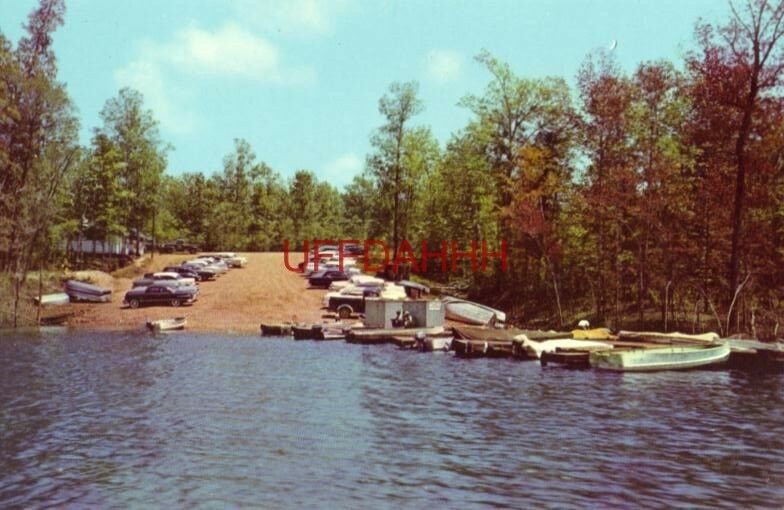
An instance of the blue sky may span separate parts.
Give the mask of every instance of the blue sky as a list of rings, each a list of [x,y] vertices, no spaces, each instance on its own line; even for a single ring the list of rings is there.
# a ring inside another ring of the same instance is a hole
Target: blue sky
[[[251,0],[66,0],[67,12],[64,26],[54,35],[60,74],[81,115],[83,144],[87,144],[104,103],[126,85],[140,90],[160,123],[161,138],[175,148],[169,155],[168,173],[221,171],[223,157],[232,151],[234,138],[248,139],[259,158],[287,178],[299,169],[307,169],[340,187],[362,170],[372,131],[383,123],[376,104],[392,82],[417,80],[426,110],[414,119],[414,125],[429,125],[442,145],[471,118],[469,112],[456,104],[467,93],[481,93],[490,77],[473,59],[483,48],[510,65],[518,75],[527,77],[562,76],[573,84],[578,68],[588,54],[617,41],[615,56],[623,68],[631,72],[640,62],[663,58],[678,63],[693,43],[693,25],[698,18],[724,21],[729,9],[721,0],[539,0],[535,1]],[[15,43],[22,34],[22,24],[38,0],[0,0],[0,31]]]

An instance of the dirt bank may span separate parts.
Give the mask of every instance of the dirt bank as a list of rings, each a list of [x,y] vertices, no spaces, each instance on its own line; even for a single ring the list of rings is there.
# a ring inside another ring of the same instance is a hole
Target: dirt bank
[[[307,280],[285,268],[282,253],[247,253],[248,265],[243,268],[232,269],[214,281],[200,283],[199,299],[193,305],[176,308],[165,306],[142,307],[138,309],[123,307],[122,302],[125,292],[131,288],[132,278],[115,278],[113,284],[113,302],[104,304],[76,304],[77,315],[68,324],[76,328],[130,330],[143,328],[145,320],[183,316],[187,317],[189,330],[244,333],[258,332],[260,323],[292,320],[306,322],[319,321],[323,312],[320,308],[325,291],[308,289]],[[148,271],[157,271],[165,266],[182,262],[188,256],[181,254],[168,255],[156,255]]]

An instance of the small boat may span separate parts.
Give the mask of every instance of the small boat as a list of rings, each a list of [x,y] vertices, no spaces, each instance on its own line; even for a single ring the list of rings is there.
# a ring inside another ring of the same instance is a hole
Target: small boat
[[[651,332],[639,332],[627,331],[621,330],[618,334],[619,339],[624,340],[637,340],[655,343],[687,343],[691,344],[704,343],[714,343],[719,341],[719,335],[714,332],[699,334],[687,334],[676,332],[671,333]]]
[[[578,329],[572,331],[572,336],[574,339],[585,340],[609,340],[613,338],[612,332],[607,328],[596,328],[592,329]]]
[[[456,336],[451,342],[450,347],[455,353],[456,357],[467,358],[490,357],[513,357],[513,341],[491,340],[484,341],[478,340],[461,339]]]
[[[280,323],[266,324],[262,323],[260,326],[262,336],[287,336],[291,335],[292,329],[292,323]]]
[[[419,350],[423,352],[436,352],[443,351],[445,352],[450,350],[451,344],[454,339],[454,335],[447,332],[435,335],[428,335],[423,332],[420,332],[415,335],[416,347]]]
[[[515,338],[515,343],[520,349],[524,351],[528,359],[540,359],[544,353],[550,353],[567,350],[572,351],[583,351],[606,350],[613,349],[612,345],[605,342],[565,338],[540,341],[531,340],[524,335],[520,335]]]
[[[62,313],[42,315],[39,322],[41,326],[51,326],[62,325],[64,324],[75,315],[73,312],[65,312]]]
[[[346,325],[339,324],[332,326],[320,327],[314,331],[313,335],[315,340],[331,341],[332,340],[345,340],[348,333],[351,329],[351,327]]]
[[[318,324],[312,325],[292,325],[291,330],[295,341],[296,340],[315,340],[320,333],[322,329],[322,325]]]
[[[66,293],[55,293],[53,294],[46,294],[40,296],[40,303],[42,306],[47,305],[62,305],[66,304],[70,302],[70,296]],[[39,303],[39,297],[35,296],[33,299],[35,303]]]
[[[550,364],[558,365],[562,368],[575,369],[585,369],[590,368],[590,364],[589,359],[590,351],[578,351],[559,350],[552,352],[545,351],[541,353],[540,362],[542,367],[546,367]]]
[[[445,315],[447,319],[474,325],[492,325],[506,322],[506,314],[499,310],[494,309],[478,303],[451,297],[443,298],[445,306]]]
[[[371,344],[398,343],[398,339],[404,337],[413,338],[413,336],[422,331],[427,335],[432,335],[444,333],[444,329],[441,325],[436,327],[421,329],[423,328],[354,328],[347,332],[346,339],[347,343],[362,344]]]
[[[762,342],[752,339],[746,339],[730,338],[725,340],[729,342],[731,349],[731,353],[728,362],[729,369],[749,370],[757,372],[784,372],[784,343],[780,342]]]
[[[145,323],[148,328],[154,331],[166,331],[181,330],[185,328],[187,321],[185,317],[179,317],[175,318],[154,320],[149,320]]]
[[[72,301],[105,302],[111,302],[112,298],[112,290],[75,280],[67,280],[65,287],[65,291],[69,296]]]
[[[591,352],[589,356],[590,365],[594,368],[616,371],[631,372],[671,370],[678,370],[702,367],[726,362],[730,355],[730,344],[726,342],[715,344],[687,345],[673,345],[666,347],[659,347],[640,349],[618,349]]]

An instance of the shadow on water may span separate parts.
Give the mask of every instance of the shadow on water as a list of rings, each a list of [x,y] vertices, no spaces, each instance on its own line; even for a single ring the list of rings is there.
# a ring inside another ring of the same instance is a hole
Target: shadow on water
[[[776,507],[784,498],[782,375],[711,371],[622,374],[542,368],[536,363],[481,359],[465,362],[445,353],[423,354],[382,346],[188,334],[163,335],[55,332],[0,337],[0,507],[314,507],[552,507],[556,508],[682,506],[698,508]]]

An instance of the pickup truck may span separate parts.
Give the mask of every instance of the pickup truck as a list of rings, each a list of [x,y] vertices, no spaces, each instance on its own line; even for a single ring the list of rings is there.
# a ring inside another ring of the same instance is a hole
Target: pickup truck
[[[168,243],[161,245],[160,250],[163,253],[170,253],[181,252],[196,253],[200,251],[199,247],[196,245],[188,243],[182,239],[177,239],[176,241]]]

